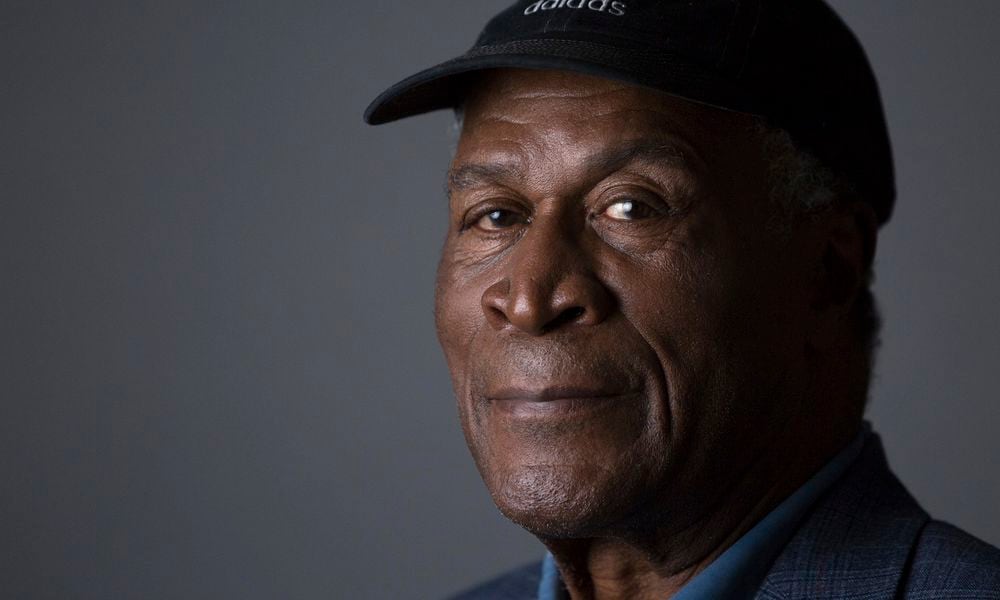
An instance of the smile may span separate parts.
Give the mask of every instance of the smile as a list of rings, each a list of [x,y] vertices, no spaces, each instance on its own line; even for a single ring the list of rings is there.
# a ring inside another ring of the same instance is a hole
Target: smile
[[[575,415],[609,408],[622,401],[638,395],[636,391],[609,390],[605,388],[569,386],[551,386],[534,390],[515,388],[506,388],[489,395],[487,399],[494,410],[516,419],[550,418]]]

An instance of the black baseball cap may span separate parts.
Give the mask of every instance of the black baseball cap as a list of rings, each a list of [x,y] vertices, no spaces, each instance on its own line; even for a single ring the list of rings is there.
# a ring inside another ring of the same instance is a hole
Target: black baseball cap
[[[438,109],[458,106],[475,74],[494,68],[558,69],[579,72],[646,86],[704,105],[761,116],[769,125],[786,129],[797,144],[852,184],[857,192],[872,205],[881,224],[890,219],[895,197],[894,171],[888,134],[877,83],[862,46],[844,22],[821,0],[520,0],[491,19],[469,52],[404,79],[378,96],[365,111],[366,123],[380,124]]]

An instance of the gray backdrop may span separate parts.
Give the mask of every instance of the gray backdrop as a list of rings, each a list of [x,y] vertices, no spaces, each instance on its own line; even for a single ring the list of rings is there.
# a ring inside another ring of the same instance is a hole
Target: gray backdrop
[[[471,464],[459,432],[446,371],[433,335],[432,275],[444,228],[443,174],[449,155],[449,114],[439,113],[380,128],[364,127],[360,112],[384,85],[464,49],[500,3],[467,1],[85,2],[4,1],[0,6],[0,363],[0,596],[15,598],[436,598],[540,554],[538,543],[496,514]],[[883,435],[897,473],[932,513],[1000,544],[1000,413],[995,392],[1000,354],[998,205],[1000,133],[997,31],[1000,5],[993,0],[839,0],[834,3],[865,43],[883,87],[898,166],[900,199],[896,216],[880,237],[877,292],[887,319],[870,417]]]

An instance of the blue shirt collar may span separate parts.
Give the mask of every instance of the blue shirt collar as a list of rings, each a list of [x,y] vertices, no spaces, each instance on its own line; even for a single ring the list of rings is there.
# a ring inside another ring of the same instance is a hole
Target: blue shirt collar
[[[672,600],[714,600],[720,598],[739,600],[752,598],[775,558],[791,538],[808,510],[844,473],[858,456],[871,429],[867,420],[855,438],[804,484],[781,503],[679,591]],[[542,566],[542,574],[538,591],[538,600],[561,600],[567,597],[555,560],[550,553],[546,553]]]

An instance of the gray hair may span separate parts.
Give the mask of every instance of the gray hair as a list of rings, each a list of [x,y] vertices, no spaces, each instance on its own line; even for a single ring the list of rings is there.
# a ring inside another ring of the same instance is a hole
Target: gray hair
[[[764,155],[769,166],[768,177],[771,197],[786,216],[798,216],[820,212],[833,206],[836,199],[852,193],[850,186],[841,180],[812,155],[798,148],[788,132],[783,129],[769,127],[763,119],[757,118],[754,122],[754,129],[761,137]]]
[[[851,182],[839,176],[808,152],[798,147],[787,131],[769,126],[764,120],[757,118],[753,126],[756,132],[760,134],[765,158],[769,166],[768,179],[770,197],[776,207],[773,225],[776,230],[786,232],[802,217],[815,218],[834,208],[837,204],[857,199],[859,195]],[[874,367],[875,355],[880,342],[881,317],[872,289],[875,274],[869,264],[863,278],[864,284],[856,300],[852,311],[856,333],[866,355],[868,368],[864,378],[866,390]]]

